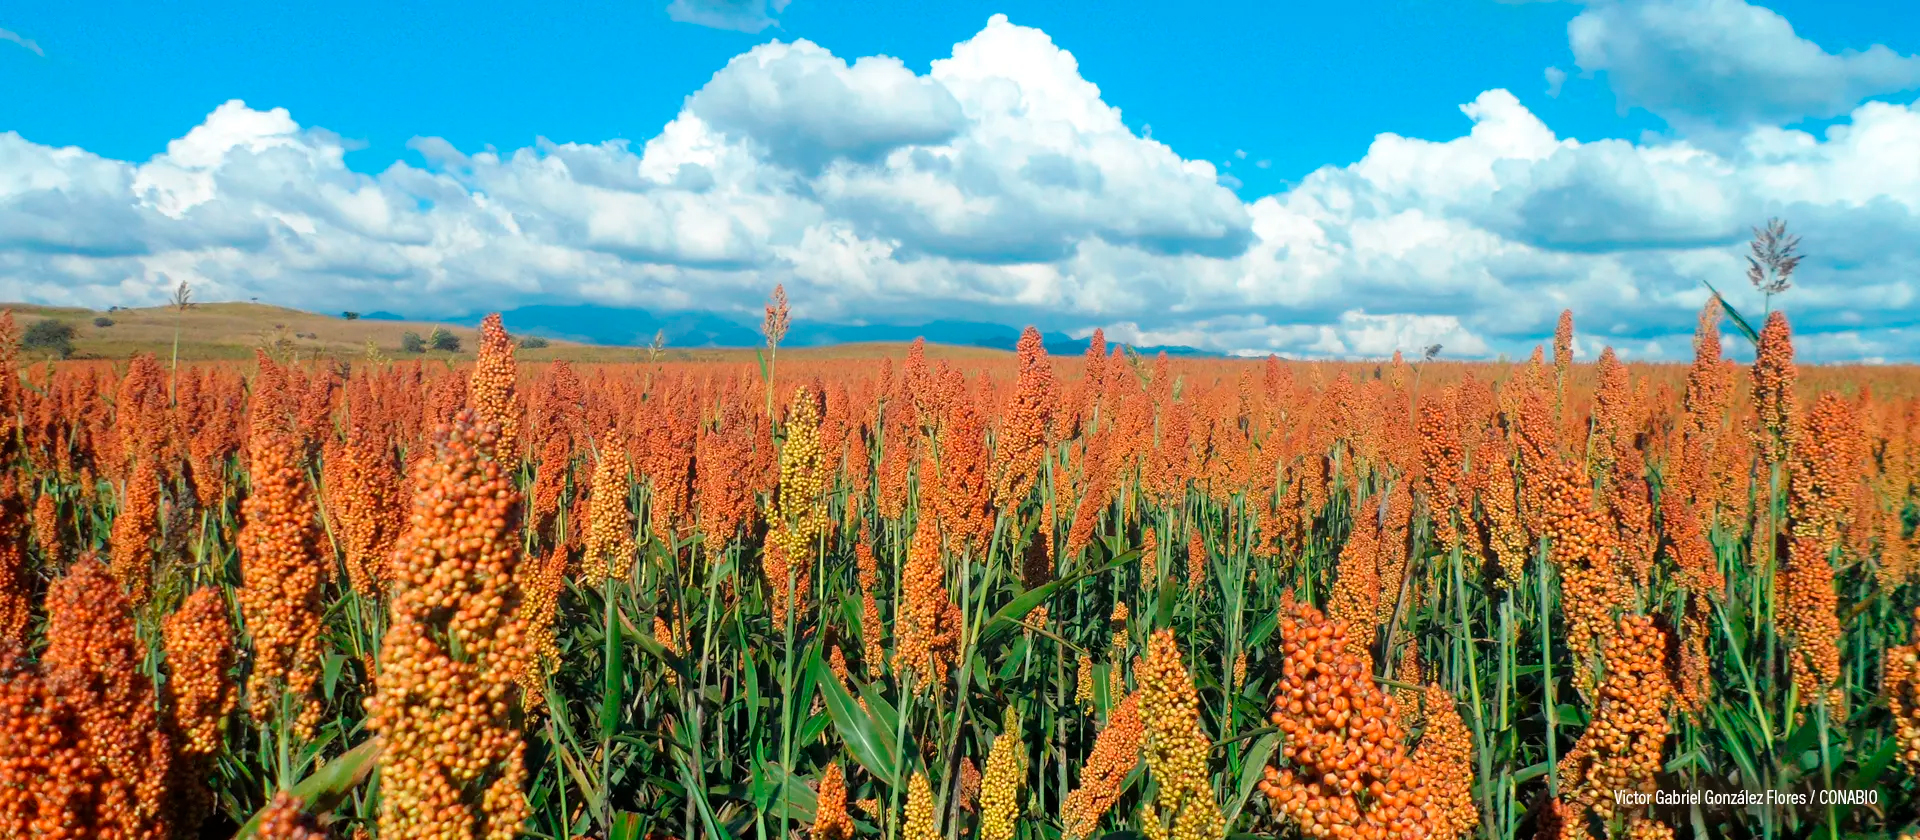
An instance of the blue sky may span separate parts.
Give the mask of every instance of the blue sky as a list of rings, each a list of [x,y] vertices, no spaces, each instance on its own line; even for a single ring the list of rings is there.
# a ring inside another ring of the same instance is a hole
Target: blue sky
[[[674,0],[627,4],[341,3],[302,8],[246,3],[58,3],[0,9],[0,228],[0,297],[91,304],[147,302],[182,277],[211,292],[327,309],[374,296],[419,315],[541,300],[748,313],[774,281],[788,282],[800,311],[828,320],[926,321],[966,304],[988,318],[1242,352],[1368,355],[1443,337],[1464,353],[1516,352],[1545,332],[1562,305],[1627,354],[1674,356],[1705,277],[1740,286],[1739,231],[1790,208],[1830,259],[1811,258],[1788,310],[1804,309],[1809,352],[1837,359],[1920,357],[1915,275],[1920,175],[1908,182],[1920,64],[1920,3],[1643,0],[1574,3],[1477,0],[1223,5],[1205,15],[1162,3],[748,4]],[[972,41],[985,62],[943,74],[932,65]],[[1835,140],[1857,123],[1876,143]]]

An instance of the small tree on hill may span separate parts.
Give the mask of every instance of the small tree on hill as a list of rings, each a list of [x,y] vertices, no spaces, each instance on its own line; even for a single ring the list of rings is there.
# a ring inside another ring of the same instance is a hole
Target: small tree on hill
[[[51,320],[40,320],[28,327],[23,337],[22,344],[23,348],[30,352],[49,355],[63,359],[72,355],[75,330],[73,326],[63,322]]]
[[[459,338],[443,328],[435,328],[428,338],[428,344],[433,350],[452,353],[460,352],[461,343]]]
[[[358,320],[361,316],[360,313],[352,311],[346,311],[342,313],[343,319],[350,321]]]
[[[412,331],[403,332],[401,340],[401,348],[403,352],[416,354],[425,352],[427,348],[426,341],[417,333]]]

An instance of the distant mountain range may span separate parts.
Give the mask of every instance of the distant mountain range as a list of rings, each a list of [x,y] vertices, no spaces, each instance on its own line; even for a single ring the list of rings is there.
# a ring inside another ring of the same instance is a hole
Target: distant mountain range
[[[667,346],[679,348],[723,348],[754,347],[764,343],[758,324],[747,325],[709,313],[673,313],[658,316],[645,310],[612,308],[588,305],[533,305],[502,311],[503,321],[510,332],[606,346],[644,346],[651,343],[657,333],[664,333]],[[940,320],[918,325],[853,325],[803,321],[792,322],[784,344],[788,346],[829,346],[838,344],[908,342],[920,337],[931,343],[1010,350],[1016,347],[1022,328],[982,322]],[[1089,341],[1054,332],[1041,335],[1050,355],[1084,354]],[[1184,346],[1134,347],[1135,351],[1150,356],[1164,351],[1171,356],[1206,356],[1215,354]],[[461,317],[430,319],[477,326],[484,314],[472,314]],[[383,311],[361,316],[371,320],[418,320]]]

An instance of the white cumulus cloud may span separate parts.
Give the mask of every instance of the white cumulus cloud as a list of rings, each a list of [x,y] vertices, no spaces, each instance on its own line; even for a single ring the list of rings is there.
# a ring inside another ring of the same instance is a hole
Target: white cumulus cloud
[[[1380,134],[1360,161],[1323,167],[1282,192],[1243,202],[1222,170],[1129,129],[1069,54],[1042,32],[999,17],[922,73],[884,56],[846,60],[806,41],[756,46],[720,69],[654,137],[474,151],[425,135],[410,142],[420,158],[367,176],[346,167],[347,144],[285,111],[229,102],[148,161],[122,161],[0,133],[0,299],[97,306],[159,304],[184,279],[205,299],[259,298],[309,308],[443,315],[545,302],[713,311],[752,320],[771,285],[783,282],[806,319],[910,324],[943,319],[1029,323],[1081,335],[1102,326],[1115,341],[1186,345],[1213,351],[1380,357],[1441,344],[1447,357],[1518,355],[1551,334],[1559,310],[1574,309],[1583,354],[1608,344],[1637,359],[1683,353],[1708,280],[1746,305],[1741,253],[1748,226],[1775,214],[1789,218],[1809,255],[1785,304],[1810,359],[1920,359],[1920,108],[1874,101],[1819,134],[1754,125],[1704,146],[1683,139],[1582,141],[1559,135],[1507,90],[1489,90],[1462,106],[1461,133],[1433,139]]]

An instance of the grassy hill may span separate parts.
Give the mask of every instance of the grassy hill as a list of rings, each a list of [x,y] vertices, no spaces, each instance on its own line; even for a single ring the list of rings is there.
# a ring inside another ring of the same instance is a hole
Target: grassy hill
[[[110,311],[0,303],[0,310],[11,310],[21,331],[37,321],[51,319],[69,324],[75,329],[74,359],[126,359],[139,352],[150,352],[164,360],[171,357],[177,344],[181,360],[230,360],[251,358],[255,348],[272,347],[301,358],[365,358],[370,351],[392,359],[423,357],[402,351],[402,336],[410,331],[424,337],[440,327],[460,339],[461,353],[428,352],[426,358],[470,357],[478,338],[477,329],[451,324],[345,318],[256,303],[199,303],[181,311],[169,306]],[[523,349],[516,355],[529,361],[564,359],[582,362],[634,362],[648,359],[647,348],[599,346],[551,339],[546,348]],[[904,343],[863,343],[810,348],[782,348],[782,358],[868,358],[904,354]],[[662,359],[678,361],[753,361],[754,349],[667,348]],[[928,345],[929,358],[988,358],[1006,355],[1004,351],[981,348]],[[510,318],[505,325],[511,333],[516,329]]]

